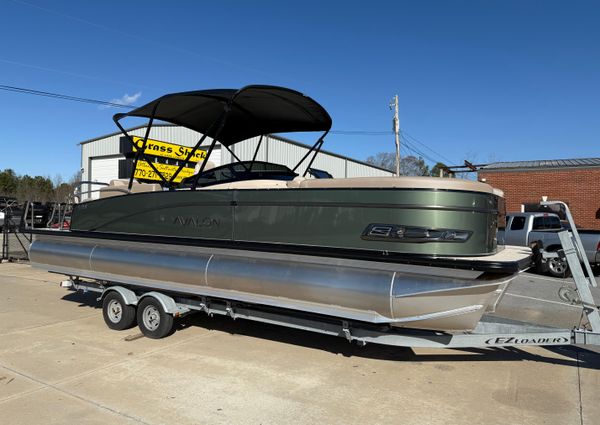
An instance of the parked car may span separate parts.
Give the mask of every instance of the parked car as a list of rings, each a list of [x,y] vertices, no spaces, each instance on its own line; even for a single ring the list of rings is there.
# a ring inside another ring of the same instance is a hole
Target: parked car
[[[545,250],[551,252],[561,249],[558,232],[569,229],[564,226],[556,213],[526,212],[524,213],[508,213],[506,217],[506,228],[498,230],[498,244],[510,245],[530,246],[535,242],[540,242]],[[579,234],[588,260],[592,266],[598,267],[600,263],[600,231],[577,229]],[[566,260],[557,257],[550,259],[542,265],[543,270],[556,277],[564,277],[568,271]]]

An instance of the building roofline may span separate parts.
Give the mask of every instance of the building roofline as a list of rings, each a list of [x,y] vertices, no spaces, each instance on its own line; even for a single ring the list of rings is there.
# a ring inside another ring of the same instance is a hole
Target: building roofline
[[[374,168],[383,171],[388,172],[393,174],[393,171],[363,161],[338,154],[330,151],[320,150],[320,152],[349,161]],[[276,135],[268,135],[268,137],[301,147],[310,149],[312,147],[305,144],[291,139]],[[122,134],[119,130],[115,132],[85,140],[78,143],[78,145],[82,145],[100,140],[106,138]],[[180,126],[172,124],[154,124],[153,127],[180,127]],[[126,131],[132,131],[147,127],[146,125],[139,125],[131,128],[127,128]]]
[[[586,165],[582,166],[572,166],[550,167],[517,167],[509,168],[487,169],[481,169],[476,172],[480,173],[494,173],[517,172],[524,172],[547,171],[553,171],[578,170],[593,169],[600,168],[600,165]]]
[[[505,162],[498,162],[490,164],[480,168],[478,171],[483,172],[501,172],[524,171],[529,171],[550,170],[555,171],[567,169],[581,169],[600,168],[600,158],[593,157],[591,158],[580,158],[564,159],[542,160],[521,161]]]

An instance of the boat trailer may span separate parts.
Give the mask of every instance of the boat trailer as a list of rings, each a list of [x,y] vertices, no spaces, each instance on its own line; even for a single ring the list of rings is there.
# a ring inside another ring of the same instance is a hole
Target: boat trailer
[[[235,320],[242,319],[341,337],[362,346],[371,343],[403,347],[426,348],[473,348],[535,346],[600,345],[600,312],[589,287],[597,286],[567,205],[565,205],[572,231],[561,231],[559,235],[562,247],[558,254],[567,261],[572,272],[576,287],[576,295],[571,301],[582,306],[583,312],[582,317],[588,320],[578,328],[564,329],[542,326],[500,318],[484,317],[473,331],[454,333],[411,329],[354,321],[328,316],[209,297],[192,297],[175,293],[153,291],[147,292],[139,287],[104,281],[86,281],[74,276],[68,280],[61,282],[61,286],[77,291],[100,293],[98,301],[103,300],[103,313],[106,324],[111,328],[121,330],[133,327],[136,322],[145,336],[152,338],[163,338],[173,331],[174,319],[193,313],[203,312],[211,317],[215,315],[227,316]],[[556,200],[544,204],[557,204]],[[587,275],[582,267],[583,262]]]

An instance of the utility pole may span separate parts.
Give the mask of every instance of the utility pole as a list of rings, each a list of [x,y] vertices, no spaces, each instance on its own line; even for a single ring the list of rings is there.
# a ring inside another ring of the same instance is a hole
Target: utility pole
[[[396,176],[400,176],[400,133],[399,123],[398,100],[398,95],[395,95],[389,105],[390,109],[394,111],[393,126],[393,130],[395,134],[396,156]]]

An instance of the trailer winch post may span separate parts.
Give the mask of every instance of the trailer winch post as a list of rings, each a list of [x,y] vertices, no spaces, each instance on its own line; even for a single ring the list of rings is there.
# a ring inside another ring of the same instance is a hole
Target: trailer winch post
[[[580,263],[579,255],[568,231],[561,231],[558,234],[566,258],[572,273],[577,289],[580,300],[589,322],[594,332],[600,331],[600,313],[591,292],[589,282],[584,273]],[[590,279],[595,279],[591,274]],[[582,257],[587,261],[585,255]]]
[[[564,255],[571,271],[581,303],[592,331],[595,332],[600,332],[600,314],[598,306],[593,297],[590,286],[597,287],[597,285],[584,249],[572,215],[567,204],[561,201],[547,201],[543,200],[540,204],[545,206],[558,205],[563,207],[568,222],[571,228],[570,231],[562,231],[558,233]],[[583,263],[587,273],[587,277],[582,267],[580,263]]]
[[[564,209],[567,220],[571,228],[570,230],[572,234],[573,238],[574,246],[580,257],[581,263],[582,261],[587,271],[588,277],[583,279],[588,281],[593,287],[597,287],[591,267],[586,255],[585,250],[582,243],[574,221],[573,217],[567,204],[561,201],[541,201],[540,205],[548,206],[553,205],[561,205]],[[563,248],[565,247],[563,244]]]

